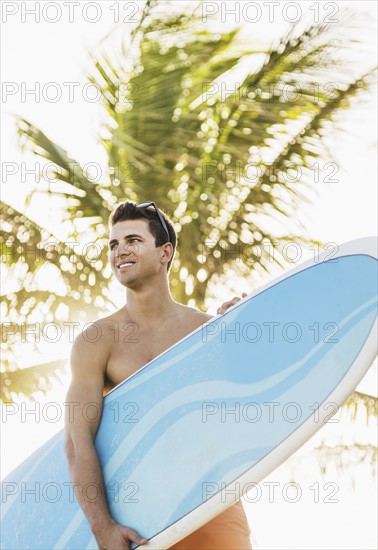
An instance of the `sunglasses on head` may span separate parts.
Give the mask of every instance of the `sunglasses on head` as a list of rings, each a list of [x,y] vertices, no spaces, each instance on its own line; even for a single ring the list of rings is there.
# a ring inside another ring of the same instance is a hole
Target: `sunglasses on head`
[[[142,203],[137,205],[138,208],[146,208],[150,206],[154,207],[160,222],[164,230],[167,235],[168,241],[166,242],[171,242],[169,233],[167,225],[156,203],[152,201],[150,202]]]

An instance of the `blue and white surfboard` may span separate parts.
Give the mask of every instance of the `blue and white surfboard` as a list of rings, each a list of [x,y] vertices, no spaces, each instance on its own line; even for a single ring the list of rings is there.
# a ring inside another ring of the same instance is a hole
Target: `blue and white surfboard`
[[[113,517],[119,522],[133,528],[149,539],[148,550],[167,548],[197,529],[235,501],[224,496],[231,490],[240,496],[255,482],[259,482],[310,438],[350,395],[373,361],[377,345],[377,239],[368,238],[346,243],[331,258],[329,252],[294,269],[239,302],[223,315],[216,317],[163,353],[109,393],[106,398],[96,444],[105,477],[107,496]],[[63,434],[59,433],[8,476],[2,484],[2,549],[93,549],[97,547],[85,517],[75,500],[63,449]]]

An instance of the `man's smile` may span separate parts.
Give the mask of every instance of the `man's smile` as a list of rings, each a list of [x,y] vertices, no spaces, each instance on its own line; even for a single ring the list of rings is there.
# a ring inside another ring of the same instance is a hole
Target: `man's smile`
[[[121,271],[131,268],[136,262],[134,261],[123,261],[125,262],[121,262],[117,267],[117,269]]]

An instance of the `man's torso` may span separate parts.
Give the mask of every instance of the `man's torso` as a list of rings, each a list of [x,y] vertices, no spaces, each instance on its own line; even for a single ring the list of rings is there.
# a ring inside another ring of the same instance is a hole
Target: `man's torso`
[[[146,323],[138,323],[129,318],[124,308],[115,313],[99,321],[107,350],[108,358],[104,374],[105,386],[105,394],[167,349],[209,320],[211,316],[194,309],[179,305],[173,315],[154,326],[150,326]],[[248,525],[242,505],[240,501],[170,549],[175,550],[250,550]]]
[[[178,304],[177,308],[171,316],[152,326],[145,323],[141,323],[129,318],[127,312],[124,308],[109,316],[96,322],[101,329],[102,341],[107,350],[107,363],[105,367],[104,375],[106,386],[105,394],[163,352],[210,319],[211,316],[197,310]]]

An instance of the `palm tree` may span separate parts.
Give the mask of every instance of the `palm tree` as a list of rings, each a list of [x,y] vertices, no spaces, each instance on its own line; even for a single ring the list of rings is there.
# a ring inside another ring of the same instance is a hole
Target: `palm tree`
[[[61,357],[46,363],[35,362],[22,369],[16,367],[26,344],[19,341],[19,328],[39,320],[45,323],[79,318],[83,323],[116,306],[110,298],[110,274],[103,271],[107,261],[106,240],[108,215],[120,200],[154,201],[174,219],[180,244],[170,275],[172,292],[176,300],[203,308],[210,285],[216,281],[226,282],[229,272],[251,279],[270,268],[270,259],[260,252],[269,245],[276,262],[283,264],[282,245],[288,242],[309,243],[305,226],[296,216],[297,206],[303,201],[310,201],[315,190],[312,180],[314,162],[325,157],[323,138],[334,125],[335,116],[351,107],[353,99],[368,89],[373,79],[374,68],[356,75],[340,53],[345,46],[357,48],[356,42],[346,43],[341,33],[351,19],[349,14],[338,27],[321,22],[300,30],[297,25],[265,51],[250,47],[239,39],[237,29],[226,33],[211,33],[201,25],[198,9],[162,18],[158,13],[161,2],[147,0],[140,23],[121,44],[121,62],[111,61],[106,51],[92,57],[93,69],[87,80],[101,88],[106,121],[99,137],[108,157],[107,176],[100,182],[92,181],[79,163],[28,120],[18,119],[19,144],[56,166],[56,177],[63,185],[59,191],[47,184],[47,192],[38,187],[33,193],[48,193],[65,198],[62,221],[71,221],[70,240],[95,241],[98,253],[94,260],[70,249],[23,213],[3,203],[1,236],[10,290],[4,298],[3,309],[9,320],[3,327],[4,366],[1,375],[3,400],[10,401],[15,394],[31,395],[38,389],[46,390],[65,363]],[[280,232],[273,233],[266,224],[267,215],[282,227]],[[339,85],[331,91],[325,84],[335,80],[336,73]],[[56,285],[43,286],[47,274]]]

